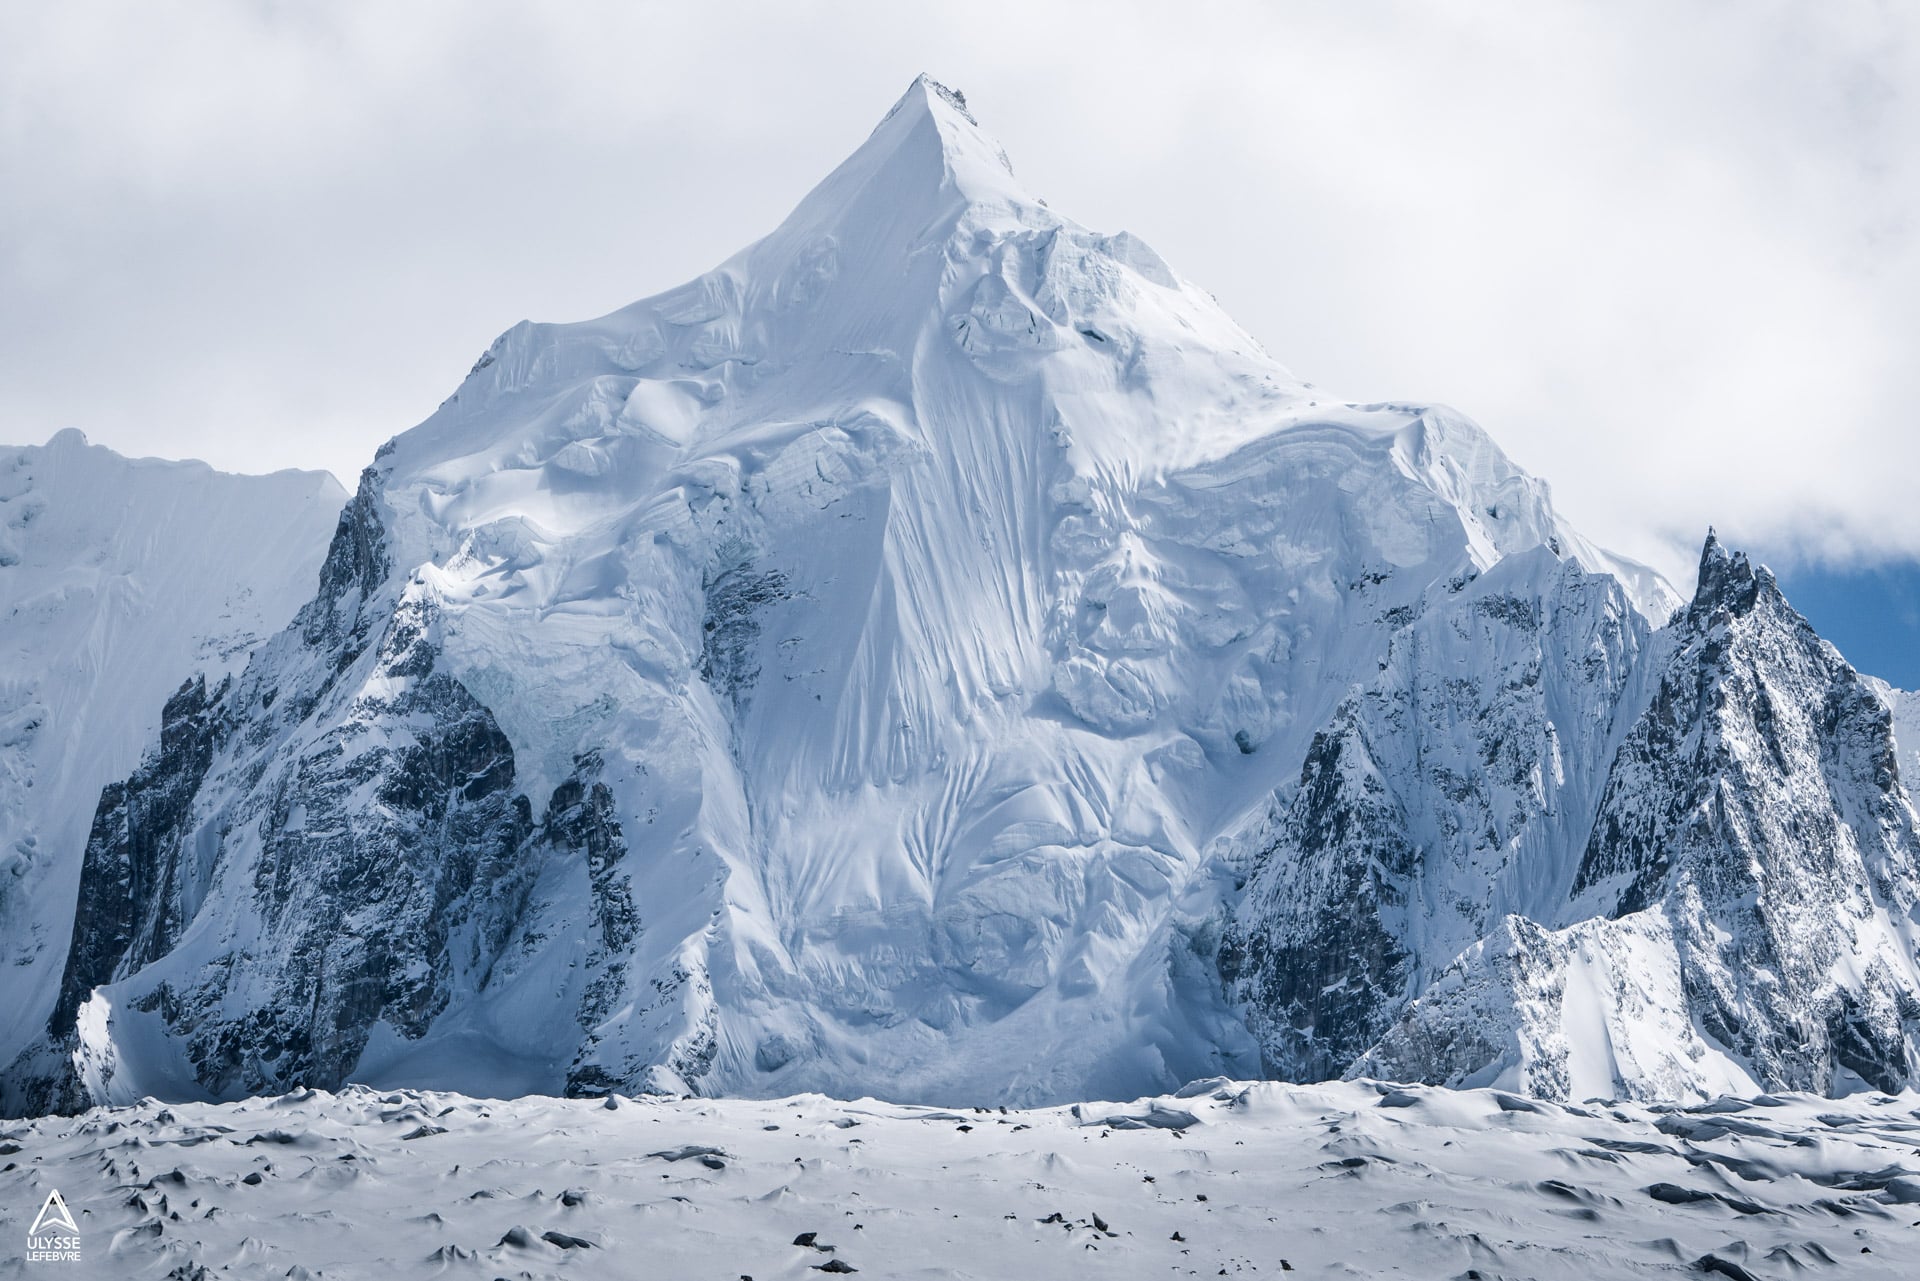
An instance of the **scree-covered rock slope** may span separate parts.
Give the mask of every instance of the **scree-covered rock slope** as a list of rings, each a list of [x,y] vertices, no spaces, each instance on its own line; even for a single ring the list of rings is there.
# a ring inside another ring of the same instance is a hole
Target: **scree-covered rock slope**
[[[71,943],[41,1035],[5,1069],[5,1106],[28,1113],[140,1098],[218,1098],[351,1081],[496,1094],[642,1090],[771,1096],[806,1091],[961,1104],[1133,1097],[1212,1073],[1318,1079],[1358,1073],[1582,1097],[1694,1098],[1732,1088],[1899,1089],[1916,1071],[1915,815],[1900,778],[1887,692],[1858,677],[1782,600],[1769,575],[1710,541],[1691,605],[1651,572],[1588,544],[1473,423],[1438,406],[1340,403],[1295,378],[1135,237],[1086,231],[1029,195],[958,96],[923,78],[775,232],[700,279],[592,322],[509,329],[433,417],[382,448],[343,514],[312,599],[232,680],[181,687],[145,760],[90,807]]]

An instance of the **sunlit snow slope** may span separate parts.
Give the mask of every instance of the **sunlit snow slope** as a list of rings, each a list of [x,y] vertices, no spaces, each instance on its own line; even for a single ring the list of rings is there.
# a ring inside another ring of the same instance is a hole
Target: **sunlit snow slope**
[[[0,1058],[11,1059],[28,1038],[43,1031],[66,954],[84,845],[102,786],[130,771],[154,737],[166,697],[193,671],[217,678],[241,668],[252,646],[284,625],[308,596],[345,493],[326,473],[287,471],[268,476],[229,476],[198,463],[124,458],[67,429],[42,446],[0,448]]]
[[[1138,240],[1082,230],[1027,195],[958,96],[923,79],[773,234],[699,280],[590,323],[515,326],[432,418],[383,448],[341,520],[316,596],[230,690],[188,690],[143,767],[103,796],[49,1037],[8,1072],[9,1106],[30,1110],[141,1096],[212,1096],[349,1080],[498,1092],[659,1088],[769,1095],[805,1090],[959,1102],[1131,1096],[1211,1072],[1338,1075],[1392,1026],[1431,978],[1509,917],[1564,907],[1614,765],[1672,647],[1652,638],[1682,602],[1653,574],[1588,545],[1476,426],[1444,408],[1337,403],[1295,379]],[[1355,927],[1313,993],[1284,964],[1304,911]],[[1480,897],[1422,891],[1423,923],[1380,857],[1392,842]],[[1296,1063],[1291,1028],[1322,1044],[1313,1002],[1344,991],[1338,1054]],[[1422,772],[1432,737],[1455,772],[1507,756],[1504,792]],[[1382,845],[1346,842],[1354,799],[1316,776],[1380,795]],[[1401,733],[1394,764],[1335,749],[1347,727],[1361,739]],[[1276,894],[1285,869],[1318,867],[1320,881]]]

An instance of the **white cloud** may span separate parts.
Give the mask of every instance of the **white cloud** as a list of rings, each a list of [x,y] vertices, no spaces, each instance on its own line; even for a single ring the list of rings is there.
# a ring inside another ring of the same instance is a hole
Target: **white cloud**
[[[492,336],[523,315],[564,320],[598,313],[702,271],[766,230],[846,152],[920,69],[961,86],[1034,188],[1083,223],[1136,230],[1220,299],[1296,372],[1349,396],[1443,399],[1478,417],[1597,538],[1680,570],[1705,524],[1773,552],[1840,559],[1920,553],[1920,442],[1906,424],[1920,311],[1914,219],[1920,184],[1920,50],[1909,8],[1865,2],[1018,4],[957,5],[68,4],[0,9],[0,440],[38,440],[69,424],[125,451],[202,456],[229,468],[322,465],[350,475],[380,441],[428,413]]]

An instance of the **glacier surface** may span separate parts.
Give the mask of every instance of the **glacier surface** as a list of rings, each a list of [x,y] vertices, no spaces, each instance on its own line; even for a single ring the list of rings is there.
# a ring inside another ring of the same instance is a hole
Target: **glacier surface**
[[[1694,1109],[1553,1104],[1506,1093],[1343,1082],[1307,1086],[1218,1080],[1170,1096],[1041,1110],[950,1111],[862,1099],[476,1099],[432,1091],[318,1090],[228,1104],[141,1104],[0,1127],[0,1144],[26,1149],[0,1169],[0,1240],[21,1241],[35,1211],[56,1188],[76,1215],[86,1275],[325,1277],[737,1277],[802,1281],[828,1270],[900,1278],[1239,1277],[1651,1278],[1910,1277],[1920,1228],[1920,1095],[1724,1097]],[[38,1277],[72,1265],[0,1264],[0,1277]]]

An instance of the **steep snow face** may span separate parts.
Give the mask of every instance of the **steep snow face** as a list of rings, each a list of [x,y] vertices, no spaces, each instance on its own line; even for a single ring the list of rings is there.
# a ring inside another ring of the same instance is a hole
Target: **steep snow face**
[[[308,596],[344,493],[326,473],[287,471],[268,476],[227,476],[201,464],[126,459],[68,429],[41,446],[0,448],[0,1060],[11,1060],[26,1039],[43,1031],[66,955],[83,848],[102,786],[130,771],[156,734],[163,702],[189,672],[219,677],[239,669],[253,645],[285,625]]]
[[[1920,835],[1897,765],[1891,718],[1881,696],[1783,601],[1770,574],[1708,539],[1695,601],[1657,640],[1649,659],[1649,688],[1615,757],[1564,905],[1515,917],[1444,972],[1353,1070],[1429,1080],[1500,1081],[1556,1096],[1676,1097],[1752,1086],[1830,1091],[1903,1088],[1920,1070],[1920,920],[1915,911]]]
[[[316,601],[230,685],[182,695],[175,734],[103,806],[87,851],[93,880],[45,1053],[12,1074],[45,1101],[367,1079],[485,1090],[658,1086],[766,1095],[804,1089],[962,1100],[1122,1096],[1257,1058],[1237,1014],[1221,1002],[1204,925],[1225,887],[1209,852],[1294,785],[1312,737],[1422,611],[1518,556],[1522,592],[1565,593],[1602,653],[1599,684],[1678,602],[1658,577],[1586,544],[1476,426],[1444,408],[1332,403],[1273,363],[1215,304],[1131,236],[1092,234],[1027,196],[957,96],[923,79],[774,234],[698,280],[590,323],[514,327],[431,419],[384,447],[339,528]],[[1503,837],[1461,840],[1462,867],[1500,865],[1515,904],[1541,893]],[[1541,642],[1576,700],[1595,696],[1554,640]],[[1510,714],[1536,730],[1555,714],[1518,700]],[[1441,930],[1456,943],[1504,897]],[[138,841],[115,814],[161,816]],[[1522,804],[1519,779],[1481,807]]]

